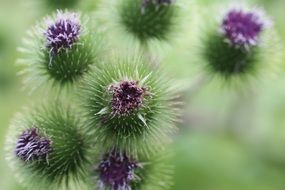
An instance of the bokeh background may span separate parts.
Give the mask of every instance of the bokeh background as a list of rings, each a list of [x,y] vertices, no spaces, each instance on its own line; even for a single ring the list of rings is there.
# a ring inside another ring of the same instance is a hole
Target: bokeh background
[[[192,91],[184,96],[185,100],[183,115],[179,134],[177,134],[171,147],[176,153],[173,159],[175,171],[173,190],[285,190],[285,63],[280,65],[275,76],[262,80],[262,85],[246,95],[220,89],[216,84],[202,82],[191,68],[191,58],[181,55],[181,49],[186,48],[182,45],[171,53],[164,65],[173,77],[185,84],[192,84]],[[20,110],[22,106],[27,105],[37,98],[22,90],[21,80],[16,73],[20,70],[15,65],[17,54],[16,48],[20,45],[21,39],[25,34],[26,30],[42,17],[56,8],[48,5],[44,2],[50,0],[0,0],[0,190],[18,190],[22,189],[16,181],[12,172],[8,167],[4,157],[4,141],[9,122],[15,113]],[[259,0],[247,1],[263,7],[274,20],[280,39],[280,43],[285,44],[285,0]],[[82,0],[75,8],[86,12],[96,10],[98,0]],[[208,7],[220,5],[226,1],[221,0],[196,0],[200,10],[207,12]],[[189,31],[194,30],[193,24],[189,24]],[[285,62],[285,52],[283,52],[283,62]],[[200,12],[195,13],[188,13],[195,16]]]

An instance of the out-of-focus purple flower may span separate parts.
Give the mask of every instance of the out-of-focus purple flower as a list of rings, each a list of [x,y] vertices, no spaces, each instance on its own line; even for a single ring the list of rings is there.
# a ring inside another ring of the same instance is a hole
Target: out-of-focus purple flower
[[[99,174],[99,188],[105,189],[118,190],[131,190],[130,183],[134,181],[136,178],[135,173],[135,169],[141,167],[138,163],[130,159],[126,154],[117,152],[116,151],[112,151],[104,156],[103,160],[102,160],[97,168],[97,170]]]
[[[111,100],[112,113],[115,115],[126,115],[130,113],[132,111],[138,108],[142,105],[143,101],[143,97],[146,91],[147,90],[143,87],[139,86],[137,81],[126,81],[128,80],[117,83],[119,84],[110,85],[108,90],[112,93],[112,102]]]
[[[70,13],[58,11],[57,16],[55,21],[49,20],[47,20],[48,27],[44,34],[45,34],[46,40],[46,45],[49,50],[54,53],[58,53],[61,49],[71,48],[72,46],[79,38],[81,30],[81,27],[78,15],[74,13]]]
[[[233,45],[237,47],[243,47],[247,49],[253,46],[257,45],[260,35],[264,28],[266,24],[266,21],[261,18],[261,14],[257,11],[245,11],[241,9],[231,9],[226,15],[222,21],[221,30],[226,39],[226,41]]]
[[[51,144],[52,144],[51,140],[39,134],[39,129],[35,127],[33,127],[33,128],[25,130],[19,137],[16,145],[15,152],[16,156],[23,160],[24,161],[29,161],[47,159],[48,155],[52,150]]]

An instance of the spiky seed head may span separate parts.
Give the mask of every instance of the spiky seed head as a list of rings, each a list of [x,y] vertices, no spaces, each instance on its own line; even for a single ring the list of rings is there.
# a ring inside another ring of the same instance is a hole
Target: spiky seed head
[[[118,7],[119,16],[119,20],[124,30],[133,36],[137,39],[142,43],[146,43],[151,40],[158,40],[165,41],[169,40],[171,34],[177,23],[176,19],[177,17],[178,9],[172,1],[150,0],[129,0],[125,1],[121,1],[121,3]],[[166,5],[168,6],[161,6]]]
[[[146,92],[146,88],[142,87],[139,86],[139,82],[137,81],[129,81],[125,80],[118,83],[119,84],[114,84],[110,85],[108,89],[112,94],[111,108],[114,115],[123,115],[131,113],[134,109],[137,109],[142,106],[143,102],[143,96],[144,96]]]
[[[99,177],[99,188],[103,189],[107,189],[109,188],[112,190],[129,190],[131,189],[130,184],[132,182],[136,179],[135,175],[135,171],[139,166],[139,164],[135,161],[128,157],[125,153],[121,153],[116,151],[112,151],[112,152],[105,154],[104,158],[102,160],[99,164],[97,168],[97,170]]]
[[[23,160],[24,161],[30,161],[47,159],[49,154],[52,150],[52,142],[49,138],[45,137],[39,133],[39,129],[36,127],[32,127],[32,128],[24,130],[20,136],[19,137],[16,145],[15,152],[16,156]]]
[[[257,45],[260,35],[263,30],[265,26],[265,22],[258,13],[259,12],[251,11],[245,11],[241,9],[230,9],[223,19],[221,26],[221,30],[225,38],[228,42],[234,46],[238,47],[249,48],[253,46]]]
[[[64,49],[71,48],[73,44],[79,40],[81,30],[81,26],[78,14],[74,13],[63,12],[58,10],[57,14],[56,19],[55,21],[48,21],[48,25],[47,29],[44,34],[46,38],[46,48],[53,53],[57,53],[62,49]]]

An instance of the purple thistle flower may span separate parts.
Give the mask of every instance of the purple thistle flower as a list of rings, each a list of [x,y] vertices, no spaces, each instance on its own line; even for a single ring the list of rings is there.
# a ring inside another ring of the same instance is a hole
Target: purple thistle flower
[[[256,45],[258,42],[260,34],[263,30],[265,27],[265,20],[263,21],[259,12],[248,12],[241,10],[235,9],[231,9],[226,15],[223,20],[221,28],[222,32],[226,39],[226,41],[233,45],[237,47],[244,47],[247,49],[252,46]]]
[[[100,163],[97,168],[97,172],[99,173],[99,188],[103,188],[105,187],[112,190],[131,190],[130,183],[136,180],[135,171],[136,168],[142,167],[138,163],[132,160],[125,154],[114,151],[112,151],[104,156],[103,160]]]
[[[48,155],[52,150],[51,144],[52,144],[51,140],[45,137],[40,135],[39,132],[38,128],[34,127],[33,128],[25,130],[19,137],[16,145],[15,152],[16,156],[23,160],[24,161],[31,161],[36,160],[47,159]]]
[[[111,103],[112,109],[112,113],[115,115],[126,115],[130,113],[132,111],[138,108],[142,105],[143,101],[143,97],[146,91],[147,90],[143,87],[139,87],[138,82],[136,81],[123,81],[118,84],[112,85],[110,85],[108,89],[112,94],[112,99]]]
[[[54,53],[58,53],[62,48],[71,48],[74,43],[79,40],[79,36],[81,31],[81,27],[78,14],[72,13],[64,13],[60,11],[58,11],[56,20],[54,21],[49,20],[47,21],[48,25],[48,27],[44,34],[45,34],[46,39],[47,43],[46,45],[49,50]]]

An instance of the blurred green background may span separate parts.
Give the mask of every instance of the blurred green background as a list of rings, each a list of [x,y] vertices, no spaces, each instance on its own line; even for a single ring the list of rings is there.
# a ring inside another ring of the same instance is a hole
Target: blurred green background
[[[275,77],[270,77],[263,82],[261,86],[246,95],[236,94],[226,90],[219,90],[216,84],[210,83],[202,86],[198,83],[194,91],[185,96],[186,100],[179,133],[175,138],[172,147],[176,153],[173,162],[175,166],[175,173],[173,190],[285,190],[285,64],[281,64]],[[46,8],[43,2],[49,0],[0,0],[0,190],[14,190],[21,189],[7,165],[4,156],[4,139],[11,117],[23,106],[35,99],[26,92],[22,91],[20,79],[16,74],[19,68],[15,66],[17,55],[16,47],[20,45],[21,39],[25,34],[26,30],[42,17],[51,11],[54,7]],[[164,66],[171,73],[173,77],[185,83],[195,83],[197,78],[192,72],[188,56],[180,57],[176,56],[181,54],[179,47],[176,52],[172,52]],[[281,43],[285,44],[285,0],[255,0],[256,5],[262,5],[272,17],[281,39]],[[96,9],[96,0],[81,0],[77,7],[84,11],[91,11]],[[208,7],[218,5],[224,2],[219,0],[196,0],[201,9],[207,10]],[[193,25],[189,25],[189,30],[192,30]],[[285,51],[282,61],[285,62]]]

